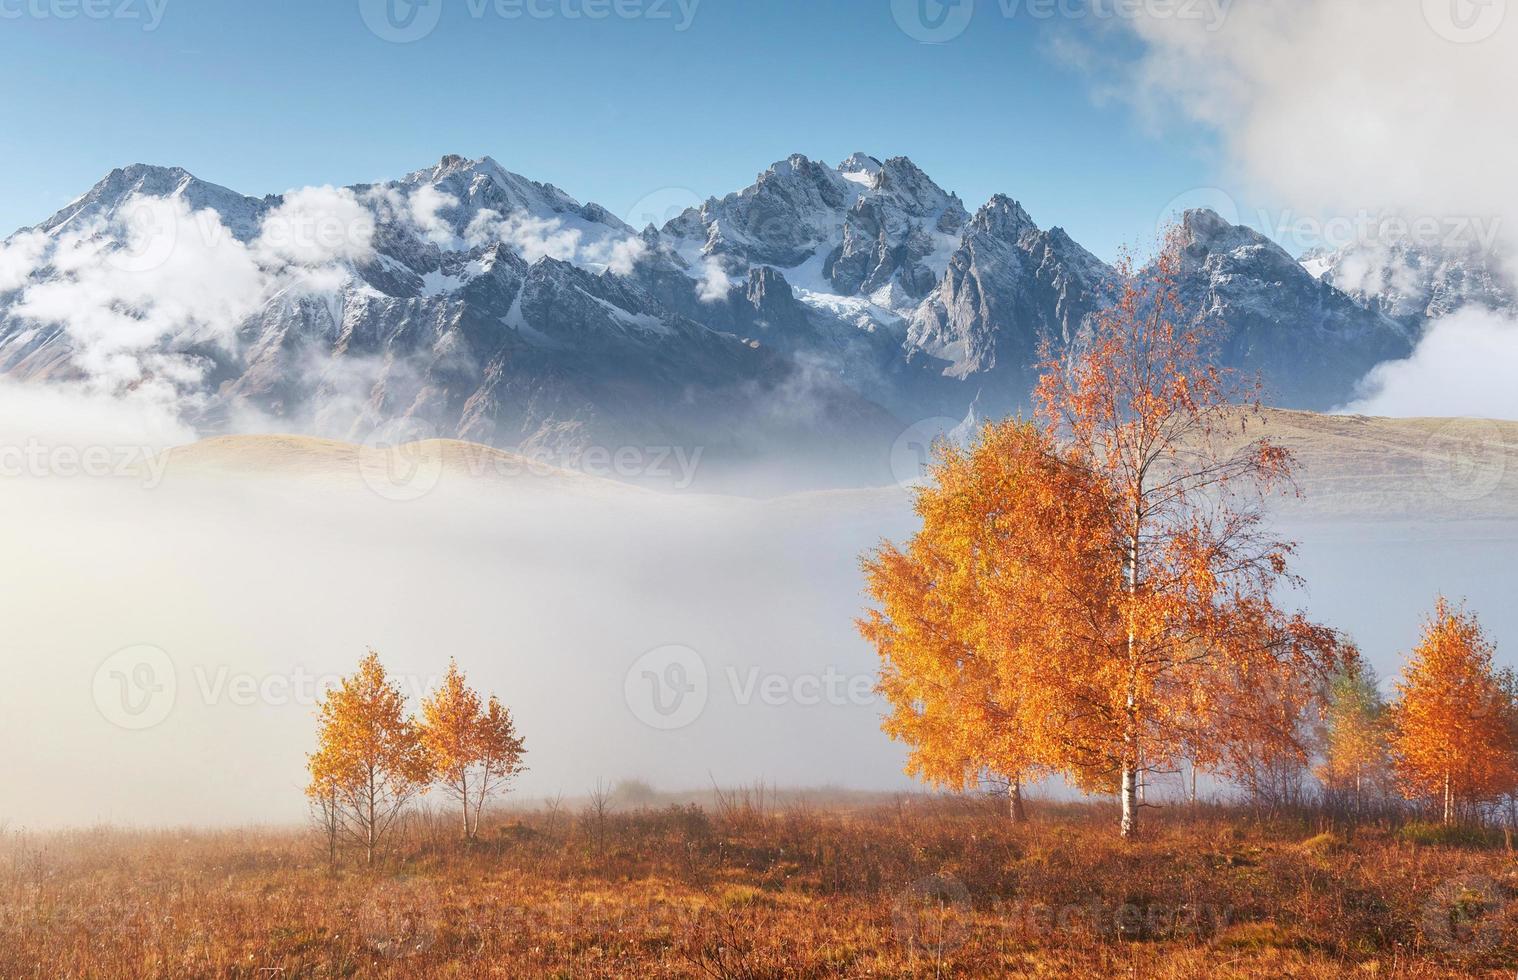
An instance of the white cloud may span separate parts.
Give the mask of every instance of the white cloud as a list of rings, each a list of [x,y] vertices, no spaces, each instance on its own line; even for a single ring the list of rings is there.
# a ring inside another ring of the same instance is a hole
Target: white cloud
[[[268,291],[267,277],[250,251],[233,237],[212,211],[192,213],[181,198],[130,198],[115,221],[86,228],[56,240],[49,258],[60,277],[28,286],[11,312],[18,317],[63,325],[75,344],[75,363],[106,387],[134,386],[150,374],[142,355],[168,336],[231,346],[238,324],[261,305]],[[160,357],[159,368],[172,363]],[[175,365],[182,377],[185,363]]]
[[[19,235],[0,249],[0,276],[25,286],[10,313],[19,318],[63,326],[71,342],[72,362],[97,387],[105,391],[149,390],[168,400],[177,389],[196,390],[206,365],[202,360],[170,351],[189,342],[236,350],[238,327],[278,292],[335,293],[347,275],[342,265],[373,256],[374,220],[350,190],[319,187],[293,191],[267,216],[251,245],[237,240],[213,210],[192,212],[182,198],[133,196],[112,217],[49,239],[40,235]],[[31,269],[46,261],[58,275],[47,281],[25,284]]]
[[[1217,132],[1242,195],[1272,202],[1277,236],[1299,216],[1324,228],[1348,214],[1397,215],[1408,227],[1433,229],[1441,245],[1472,245],[1497,259],[1518,254],[1518,197],[1513,176],[1518,169],[1518,129],[1505,123],[1500,110],[1518,87],[1518,17],[1501,18],[1506,4],[1433,1],[1388,4],[1381,0],[1277,0],[1232,3],[1221,28],[1181,17],[1141,16],[1125,20],[1145,48],[1115,84],[1103,79],[1099,96],[1127,98],[1149,118],[1162,120],[1172,112]],[[1518,417],[1511,379],[1518,367],[1518,325],[1499,316],[1473,311],[1435,324],[1408,360],[1379,366],[1363,382],[1368,393],[1353,409],[1370,413]],[[1370,236],[1353,236],[1366,250],[1364,260],[1340,270],[1340,284],[1379,295],[1385,288],[1418,288],[1414,271],[1393,261],[1384,270],[1371,261],[1384,247],[1383,234],[1372,221]],[[1088,51],[1058,50],[1070,65],[1091,64]]]
[[[698,283],[698,298],[704,303],[713,303],[725,300],[733,283],[718,259],[708,257],[703,264],[701,277]]]
[[[585,230],[570,226],[558,217],[541,218],[521,210],[504,215],[494,210],[484,209],[476,214],[465,231],[464,238],[469,245],[476,247],[500,242],[505,243],[530,263],[547,257],[588,267],[602,267],[622,276],[629,273],[646,252],[646,245],[640,238],[601,233],[602,226],[592,226],[593,237],[588,241]]]
[[[586,248],[582,253],[582,260],[594,264],[603,265],[610,271],[618,275],[629,275],[648,250],[646,244],[642,239],[634,237],[626,237],[618,239],[608,239]]]
[[[17,288],[24,284],[39,261],[45,249],[47,238],[43,232],[26,232],[13,236],[10,240],[0,243],[0,294]]]
[[[303,188],[287,193],[279,206],[267,215],[252,247],[266,265],[284,263],[305,266],[319,266],[333,263],[365,261],[373,257],[375,224],[371,213],[350,189],[324,186]]]
[[[195,440],[193,431],[177,419],[171,409],[149,391],[139,390],[116,396],[62,384],[28,384],[0,378],[0,446],[22,446],[35,439],[49,446],[131,446],[158,451]]]
[[[465,240],[473,246],[502,242],[513,248],[529,263],[548,257],[572,262],[579,250],[581,234],[578,230],[566,228],[558,219],[538,218],[524,212],[516,212],[504,216],[492,209],[483,209],[476,214],[465,231]]]
[[[1518,129],[1504,124],[1494,112],[1518,86],[1518,23],[1508,23],[1478,43],[1454,43],[1442,18],[1451,8],[1442,2],[1386,4],[1383,0],[1276,0],[1268,3],[1233,2],[1221,27],[1197,18],[1141,16],[1125,20],[1147,46],[1122,87],[1147,112],[1162,114],[1174,110],[1217,131],[1237,173],[1255,190],[1293,208],[1324,212],[1388,209],[1416,217],[1500,219],[1508,236],[1518,233],[1518,203],[1511,175],[1518,160]]]
[[[1365,394],[1343,410],[1359,414],[1404,417],[1466,416],[1518,420],[1518,387],[1513,384],[1514,367],[1518,364],[1518,331],[1510,319],[1484,310],[1467,309],[1435,322],[1409,359],[1377,365],[1363,382]]]
[[[422,185],[412,192],[408,204],[409,213],[412,220],[428,240],[442,246],[450,245],[455,237],[453,227],[437,213],[442,209],[457,207],[459,202],[457,197],[439,190],[434,185]]]

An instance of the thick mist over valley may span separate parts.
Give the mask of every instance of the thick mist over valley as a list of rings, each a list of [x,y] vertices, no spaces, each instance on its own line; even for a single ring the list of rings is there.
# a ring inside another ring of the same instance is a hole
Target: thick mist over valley
[[[863,606],[857,556],[885,536],[901,539],[916,527],[903,485],[757,499],[649,491],[611,480],[567,473],[463,444],[424,444],[414,456],[374,459],[345,444],[265,437],[213,440],[162,456],[184,433],[115,402],[27,403],[8,391],[9,417],[26,432],[42,432],[39,414],[76,419],[0,479],[9,559],[0,573],[8,624],[0,654],[9,671],[0,708],[0,736],[16,748],[0,818],[25,827],[92,824],[215,825],[302,821],[305,753],[312,747],[316,695],[374,646],[415,703],[456,657],[474,685],[502,696],[527,739],[529,770],[507,802],[537,806],[549,795],[581,796],[598,783],[638,778],[661,790],[692,791],[764,780],[774,786],[907,790],[902,750],[880,733],[874,655],[852,628]],[[1276,422],[1302,454],[1305,499],[1282,501],[1282,522],[1302,544],[1298,563],[1312,614],[1349,632],[1387,682],[1437,593],[1470,600],[1510,664],[1518,626],[1510,604],[1518,470],[1507,463],[1510,434],[1504,425],[1487,456],[1467,457],[1442,424],[1369,423],[1302,415]],[[1364,451],[1349,456],[1326,434],[1350,424]],[[109,418],[120,440],[109,447],[87,441]]]

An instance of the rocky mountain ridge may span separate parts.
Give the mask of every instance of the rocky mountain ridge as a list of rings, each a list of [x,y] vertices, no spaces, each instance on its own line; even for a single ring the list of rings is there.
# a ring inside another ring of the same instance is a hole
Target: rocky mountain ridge
[[[909,160],[854,154],[835,167],[796,154],[771,166],[749,187],[639,230],[603,208],[510,172],[492,159],[452,156],[394,181],[248,198],[174,168],[135,166],[117,170],[55,216],[6,240],[0,267],[22,270],[0,280],[0,372],[11,377],[159,391],[204,432],[281,428],[360,441],[397,419],[438,436],[571,455],[588,447],[704,446],[715,470],[785,463],[807,484],[888,481],[891,443],[918,420],[1000,415],[1026,407],[1039,342],[1067,348],[1112,297],[1120,276],[1058,227],[1041,228],[1018,202],[1000,194],[972,213]],[[1204,210],[1186,213],[1182,293],[1214,325],[1225,363],[1262,374],[1278,405],[1318,409],[1345,403],[1370,365],[1408,353],[1417,329],[1317,278],[1267,239]]]

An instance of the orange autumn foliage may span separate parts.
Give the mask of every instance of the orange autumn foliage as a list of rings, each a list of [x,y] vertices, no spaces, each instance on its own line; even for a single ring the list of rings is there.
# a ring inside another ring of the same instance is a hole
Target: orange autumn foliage
[[[318,750],[307,758],[311,780],[306,793],[318,808],[332,846],[342,836],[360,845],[369,864],[413,797],[425,792],[432,778],[431,763],[420,741],[418,728],[407,715],[405,696],[389,678],[376,653],[370,649],[354,675],[342,679],[338,687],[326,694],[319,707]]]
[[[944,448],[917,503],[924,527],[903,551],[887,544],[865,562],[870,594],[881,606],[860,625],[883,659],[881,689],[894,708],[885,729],[913,747],[909,770],[935,782],[956,786],[974,771],[1058,772],[1087,789],[1122,791],[1124,837],[1136,833],[1140,773],[1177,770],[1183,759],[1227,772],[1253,756],[1305,755],[1306,719],[1323,677],[1350,657],[1332,631],[1276,607],[1276,587],[1293,582],[1286,563],[1293,547],[1268,533],[1260,504],[1266,492],[1290,482],[1291,455],[1266,439],[1240,440],[1256,410],[1253,389],[1239,387],[1205,357],[1206,332],[1183,315],[1176,285],[1181,255],[1174,240],[1142,276],[1127,268],[1122,292],[1067,359],[1048,358],[1037,394],[1043,427],[1014,422],[988,427],[967,454]]]
[[[1433,798],[1441,803],[1444,823],[1451,823],[1461,806],[1488,801],[1518,789],[1518,706],[1514,702],[1512,687],[1493,667],[1494,648],[1473,613],[1453,608],[1442,596],[1396,686],[1397,699],[1393,705],[1391,745],[1398,778],[1408,799]]]
[[[1048,436],[1027,422],[986,425],[972,451],[939,443],[926,483],[917,491],[916,508],[924,527],[902,550],[887,542],[863,561],[869,595],[880,605],[858,624],[863,636],[877,647],[883,660],[879,688],[894,710],[883,725],[888,734],[910,746],[908,772],[936,785],[961,791],[986,776],[1017,787],[1021,781],[1061,766],[1032,717],[1042,691],[1026,675],[1038,665],[1037,646],[1058,643],[1089,610],[1071,602],[1071,593],[1100,594],[1095,584],[1115,573],[1109,501],[1089,472],[1064,460]],[[1012,590],[1043,611],[1042,618],[1017,615],[1006,607]],[[1108,610],[1108,628],[1115,627],[1115,610]]]
[[[476,838],[481,813],[492,795],[505,789],[508,783],[524,769],[521,760],[526,751],[523,739],[517,735],[511,715],[493,695],[484,703],[477,692],[469,688],[455,661],[450,660],[449,669],[440,688],[422,702],[421,740],[437,778],[446,792],[461,804],[463,837]]]

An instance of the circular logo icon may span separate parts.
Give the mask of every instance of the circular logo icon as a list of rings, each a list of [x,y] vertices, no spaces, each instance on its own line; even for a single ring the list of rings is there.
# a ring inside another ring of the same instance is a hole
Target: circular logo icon
[[[440,21],[443,0],[359,0],[359,8],[362,19],[372,34],[382,40],[393,43],[410,43],[426,37],[432,33]]]
[[[1492,37],[1503,24],[1506,14],[1507,0],[1422,0],[1422,9],[1425,20],[1434,31],[1445,39],[1455,43],[1467,44],[1478,43]]]
[[[412,879],[399,878],[383,882],[371,891],[358,911],[357,929],[368,947],[387,959],[400,959],[425,952],[436,942],[441,914],[441,909],[429,885]]]
[[[892,14],[899,28],[908,36],[922,43],[943,43],[957,38],[968,28],[974,13],[974,0],[892,0]]]
[[[1496,490],[1505,475],[1507,464],[1507,452],[1500,429],[1492,423],[1478,420],[1452,420],[1441,425],[1429,438],[1424,448],[1423,465],[1425,476],[1442,495],[1459,502],[1471,502],[1484,498]]]
[[[1472,875],[1447,880],[1435,889],[1423,906],[1421,921],[1422,931],[1432,942],[1446,949],[1466,953],[1487,951],[1500,940],[1506,904],[1500,885],[1486,876]]]
[[[636,202],[622,215],[622,219],[635,230],[640,232],[650,225],[661,230],[667,222],[692,208],[700,208],[705,201],[692,190],[684,187],[665,187],[645,195]]]
[[[444,467],[443,448],[437,440],[437,430],[429,423],[416,417],[391,420],[379,426],[364,440],[359,457],[361,475],[370,489],[385,499],[399,501],[415,500],[432,491],[441,479]]]
[[[168,262],[177,246],[179,231],[174,205],[163,199],[136,196],[132,198],[114,218],[119,230],[116,246],[107,253],[106,259],[113,268],[130,273],[141,273],[160,268]]]
[[[677,645],[665,645],[643,653],[629,668],[624,679],[624,698],[633,715],[652,728],[665,731],[681,729],[695,722],[704,710],[709,692],[708,673],[704,659],[693,648]]]
[[[907,427],[895,440],[890,450],[890,464],[893,477],[900,486],[911,486],[922,482],[933,459],[934,444],[941,439],[951,438],[951,434],[960,426],[962,421],[946,417],[935,417],[921,420]]]
[[[118,651],[101,663],[95,672],[92,687],[93,700],[104,719],[119,727],[128,730],[142,730],[154,727],[164,721],[172,711],[177,698],[177,674],[173,661],[165,651],[153,645],[134,645]]]
[[[953,949],[963,942],[973,909],[968,889],[958,878],[945,875],[931,875],[912,883],[898,895],[892,910],[893,924],[898,940],[909,947],[923,950],[932,955],[940,955]]]
[[[1157,214],[1155,225],[1155,235],[1162,235],[1171,227],[1181,222],[1187,211],[1199,209],[1211,210],[1232,226],[1240,224],[1240,211],[1236,202],[1226,191],[1216,187],[1201,187],[1187,190],[1173,197]]]

